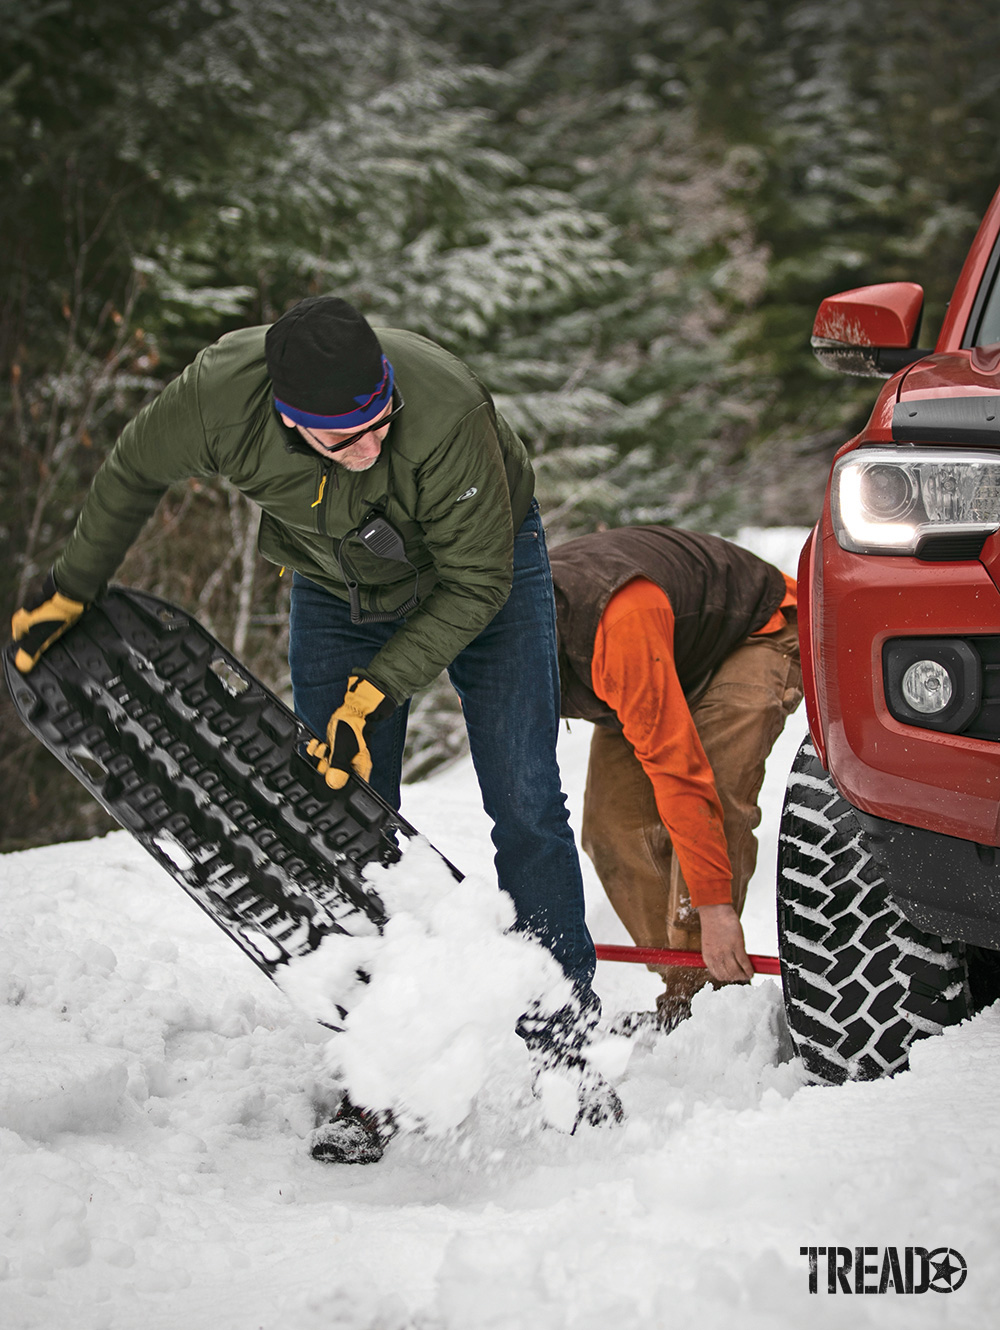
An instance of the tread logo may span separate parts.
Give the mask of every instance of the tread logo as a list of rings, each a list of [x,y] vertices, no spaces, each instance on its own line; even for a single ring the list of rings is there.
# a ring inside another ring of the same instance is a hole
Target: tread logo
[[[808,1257],[808,1287],[810,1295],[819,1293],[821,1272],[826,1274],[824,1293],[867,1295],[894,1292],[898,1294],[951,1293],[961,1288],[967,1279],[968,1267],[961,1253],[951,1247],[941,1247],[931,1250],[917,1246],[879,1248],[872,1246],[857,1247],[818,1246],[800,1248],[800,1255]]]

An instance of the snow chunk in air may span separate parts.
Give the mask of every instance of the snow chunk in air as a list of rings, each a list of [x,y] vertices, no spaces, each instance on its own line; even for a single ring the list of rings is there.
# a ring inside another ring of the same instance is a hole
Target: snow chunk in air
[[[387,869],[371,866],[365,874],[385,904],[389,920],[381,937],[328,936],[316,951],[291,963],[279,980],[284,991],[298,1005],[320,1019],[344,1028],[329,1041],[326,1061],[354,1102],[372,1109],[391,1108],[403,1126],[423,1126],[431,1135],[448,1131],[463,1121],[497,1061],[514,1048],[527,1060],[514,1029],[519,1017],[537,999],[543,1012],[554,1012],[571,1000],[571,987],[557,962],[535,939],[511,932],[515,909],[509,896],[484,877],[472,876],[456,883],[443,860],[423,837],[408,842],[401,862]],[[342,1020],[338,1005],[349,1013]]]

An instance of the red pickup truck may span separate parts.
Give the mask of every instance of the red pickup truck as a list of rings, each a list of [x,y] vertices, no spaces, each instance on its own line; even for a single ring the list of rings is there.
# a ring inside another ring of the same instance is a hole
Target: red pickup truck
[[[971,246],[933,350],[916,347],[924,292],[914,283],[896,282],[848,291],[824,300],[813,325],[813,351],[830,368],[887,378],[865,429],[842,446],[833,462],[822,513],[802,552],[799,568],[799,619],[809,732],[789,775],[779,843],[778,924],[785,1006],[794,1043],[814,1079],[834,1082],[883,1076],[906,1067],[911,1041],[956,1023],[1000,996],[1000,196],[998,191]]]

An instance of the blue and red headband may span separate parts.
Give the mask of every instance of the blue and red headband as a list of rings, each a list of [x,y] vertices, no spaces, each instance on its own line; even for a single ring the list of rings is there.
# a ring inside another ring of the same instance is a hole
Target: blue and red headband
[[[298,424],[311,428],[324,430],[345,431],[361,428],[380,415],[391,402],[394,383],[393,367],[383,354],[381,362],[383,372],[380,382],[370,394],[353,398],[358,404],[356,409],[337,414],[323,415],[303,410],[283,401],[275,395],[275,405],[279,412]]]

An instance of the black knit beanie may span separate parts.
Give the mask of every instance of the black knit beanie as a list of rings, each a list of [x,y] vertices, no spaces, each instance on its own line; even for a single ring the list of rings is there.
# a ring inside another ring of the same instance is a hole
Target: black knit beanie
[[[296,422],[316,429],[347,430],[361,428],[381,413],[392,401],[393,369],[383,354],[377,336],[363,315],[345,300],[332,296],[308,297],[286,312],[268,330],[265,337],[265,356],[277,410]]]

